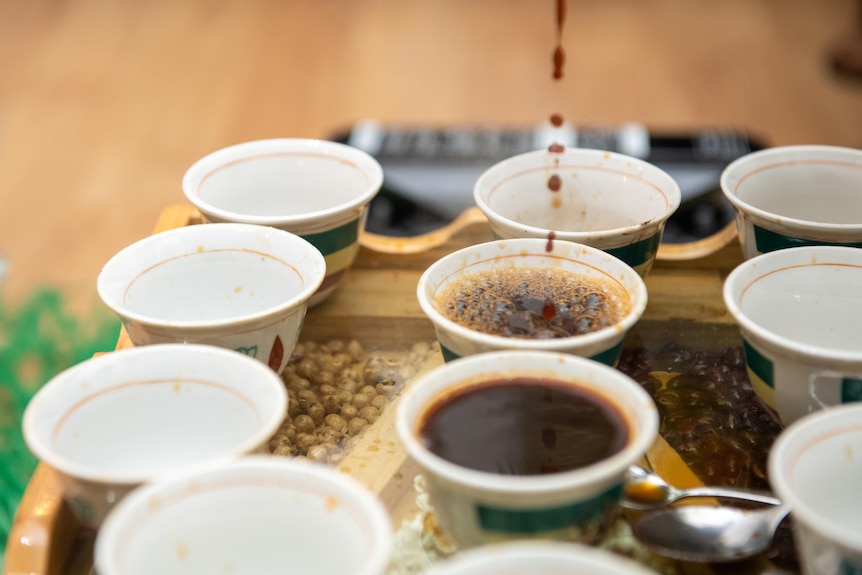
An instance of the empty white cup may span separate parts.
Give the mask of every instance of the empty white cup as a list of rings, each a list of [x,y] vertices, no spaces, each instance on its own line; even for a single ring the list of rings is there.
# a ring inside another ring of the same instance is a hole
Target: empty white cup
[[[814,413],[796,421],[779,435],[770,451],[768,466],[770,483],[778,496],[792,507],[793,530],[797,551],[804,575],[850,575],[862,573],[862,458],[862,403],[835,407]]]
[[[237,222],[271,226],[297,234],[307,240],[323,254],[326,260],[326,277],[310,302],[311,307],[320,303],[333,292],[353,262],[359,250],[359,236],[365,225],[368,206],[382,185],[383,173],[380,164],[370,155],[354,147],[330,141],[296,138],[278,138],[240,143],[216,151],[195,162],[184,175],[182,186],[185,196],[203,215],[208,222]]]
[[[765,404],[775,411],[784,425],[789,424],[812,411],[862,399],[862,252],[856,248],[827,246],[806,246],[769,252],[745,261],[730,273],[725,282],[723,293],[726,306],[740,328],[748,371],[754,391]]]
[[[188,466],[211,461],[232,459],[264,449],[286,416],[288,400],[284,384],[274,372],[256,360],[225,349],[201,345],[161,344],[112,352],[92,358],[58,374],[43,386],[28,404],[23,417],[23,434],[29,448],[41,461],[58,472],[65,497],[73,512],[86,524],[97,527],[115,504],[138,486]]]
[[[464,551],[430,569],[426,575],[572,575],[580,573],[592,575],[655,575],[655,572],[628,558],[609,551],[580,544],[545,541],[519,541],[489,545]]]
[[[541,150],[520,154],[504,160],[489,168],[477,181],[474,188],[475,203],[488,219],[493,233],[500,238],[548,238],[550,233],[557,239],[588,245],[610,253],[634,268],[642,276],[646,276],[654,263],[666,222],[679,206],[681,199],[680,187],[673,178],[655,165],[633,157],[608,151],[576,148],[566,148],[560,152]],[[556,192],[549,189],[549,179],[558,176],[560,187]]]
[[[729,164],[722,173],[720,182],[723,193],[736,209],[736,222],[744,257],[748,258],[779,249],[809,245],[837,245],[862,248],[862,150],[834,146],[800,145],[770,148],[748,154]]]
[[[98,534],[95,545],[95,565],[99,575],[191,575],[236,574],[272,575],[290,573],[309,575],[382,575],[387,564],[393,535],[389,518],[381,502],[359,482],[345,474],[325,466],[278,456],[251,456],[230,463],[210,466],[174,476],[144,487],[133,493],[112,512]]]
[[[158,343],[200,343],[227,348],[258,359],[280,374],[286,366],[299,335],[311,299],[323,281],[326,271],[324,258],[316,248],[297,235],[267,226],[225,223],[181,227],[152,235],[124,248],[106,263],[97,279],[97,289],[102,301],[121,318],[131,340],[137,346]]]

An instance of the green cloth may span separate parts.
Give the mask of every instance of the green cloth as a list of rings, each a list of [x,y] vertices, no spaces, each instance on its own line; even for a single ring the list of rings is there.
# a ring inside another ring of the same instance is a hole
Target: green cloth
[[[79,317],[69,309],[60,290],[44,288],[37,291],[20,305],[11,306],[0,300],[0,565],[3,564],[9,531],[20,499],[37,464],[37,460],[29,451],[24,442],[21,425],[23,412],[28,402],[40,387],[58,373],[90,357],[97,352],[114,350],[119,333],[120,321],[106,309],[98,309],[86,318]]]

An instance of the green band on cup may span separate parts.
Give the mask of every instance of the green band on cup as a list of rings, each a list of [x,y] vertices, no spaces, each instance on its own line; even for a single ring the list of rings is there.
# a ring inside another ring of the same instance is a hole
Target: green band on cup
[[[444,361],[445,362],[449,362],[457,359],[461,357],[445,346],[441,344],[441,351]]]
[[[862,575],[862,562],[843,556],[836,572],[836,575]]]
[[[828,245],[854,247],[862,247],[862,242],[849,242],[845,243],[837,242],[829,242],[805,239],[782,234],[754,225],[753,228],[756,248],[758,252],[763,253],[794,247],[809,246]]]
[[[325,256],[346,248],[357,241],[359,230],[359,223],[360,219],[357,218],[353,220],[333,229],[318,233],[303,235],[302,237],[313,245]]]
[[[618,484],[588,500],[569,505],[539,509],[506,509],[483,505],[477,505],[477,511],[480,524],[485,531],[502,533],[527,534],[537,534],[602,521],[609,509],[616,506],[622,495],[623,485]]]
[[[617,365],[621,352],[623,344],[623,340],[618,344],[589,358],[591,359],[610,366],[614,367]]]
[[[588,358],[613,367],[617,365],[621,352],[623,344],[623,340],[619,344]],[[452,350],[441,344],[441,352],[445,363],[461,358],[461,356],[454,352]]]
[[[661,242],[661,232],[644,239],[621,247],[603,249],[601,250],[620,259],[633,268],[642,276],[647,265],[655,258]],[[494,231],[493,237],[498,240],[506,239],[495,232]]]
[[[661,232],[649,237],[631,244],[614,248],[605,249],[604,251],[620,259],[626,263],[631,267],[636,269],[650,262],[655,256],[658,250],[661,240]]]
[[[774,367],[772,361],[761,354],[750,345],[747,341],[743,340],[743,345],[749,379],[755,393],[766,406],[774,412],[777,412],[777,404],[775,396],[774,381]]]
[[[770,387],[774,389],[774,367],[772,361],[764,356],[752,346],[747,341],[743,340],[743,345],[745,357],[749,369],[761,380]]]
[[[862,379],[854,378],[843,378],[841,382],[841,403],[848,403],[862,401]]]

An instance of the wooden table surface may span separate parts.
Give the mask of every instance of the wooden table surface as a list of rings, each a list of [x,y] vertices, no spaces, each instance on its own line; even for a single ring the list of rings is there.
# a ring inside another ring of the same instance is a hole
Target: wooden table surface
[[[182,201],[180,183],[185,170],[200,157],[225,145],[266,137],[325,137],[361,118],[376,118],[385,122],[444,126],[470,124],[534,125],[556,111],[578,126],[604,126],[636,121],[658,129],[739,128],[764,137],[772,144],[827,144],[862,147],[862,85],[835,78],[827,66],[830,49],[857,27],[857,0],[616,0],[609,2],[569,0],[563,40],[567,56],[564,79],[551,81],[551,60],[555,31],[554,0],[26,0],[0,0],[0,250],[10,265],[4,293],[17,300],[42,283],[72,286],[93,297],[95,278],[103,263],[119,249],[145,236],[164,207]]]

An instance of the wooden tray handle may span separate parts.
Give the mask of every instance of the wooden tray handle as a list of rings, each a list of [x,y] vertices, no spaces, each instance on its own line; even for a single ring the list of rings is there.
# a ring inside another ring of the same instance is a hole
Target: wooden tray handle
[[[363,231],[359,240],[360,245],[373,251],[390,254],[412,254],[419,253],[444,244],[462,230],[471,225],[488,221],[478,207],[470,207],[459,215],[456,219],[440,229],[421,235],[404,237],[387,236]],[[658,260],[688,260],[700,258],[720,250],[736,237],[737,232],[735,223],[731,222],[711,236],[692,242],[680,244],[672,244],[662,243],[656,256]]]

